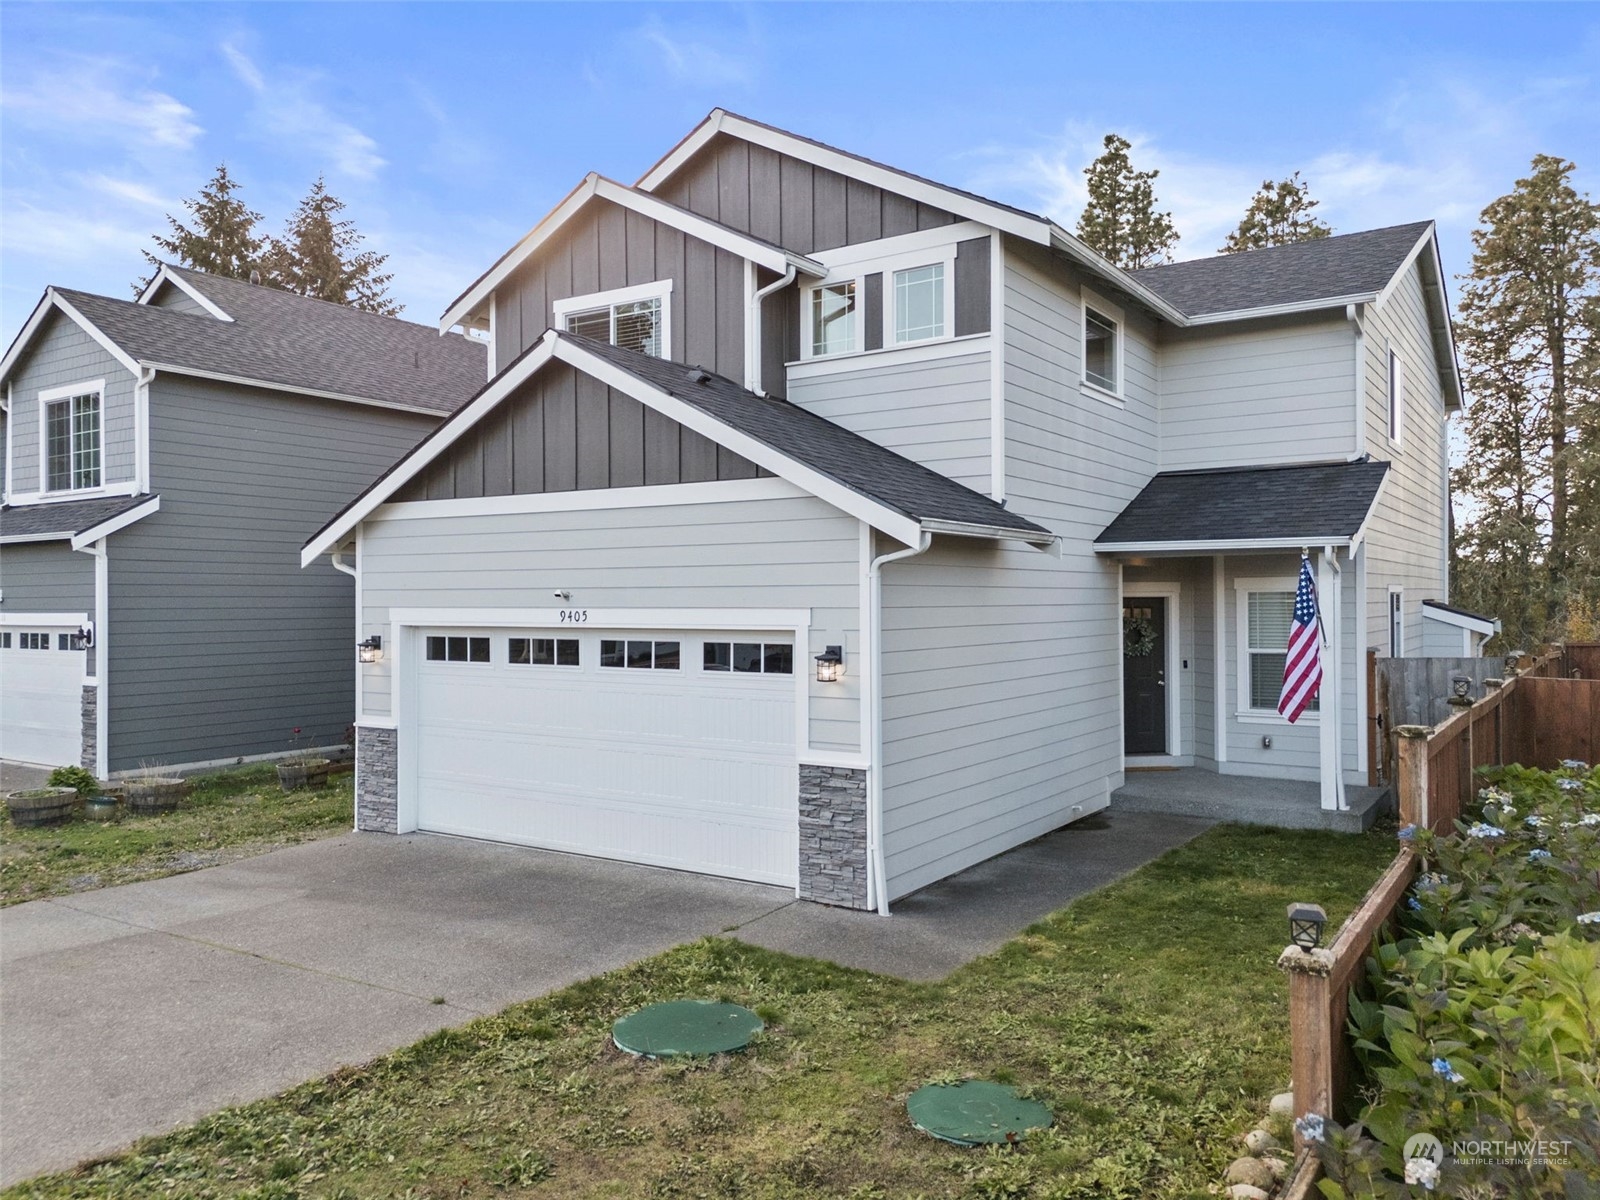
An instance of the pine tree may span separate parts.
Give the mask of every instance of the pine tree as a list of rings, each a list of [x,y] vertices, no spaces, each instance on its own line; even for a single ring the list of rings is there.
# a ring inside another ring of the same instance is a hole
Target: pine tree
[[[240,185],[230,176],[224,162],[196,197],[182,201],[194,221],[193,228],[168,213],[169,235],[152,237],[162,256],[142,251],[144,258],[158,269],[165,259],[215,275],[246,280],[259,265],[266,241],[255,233],[261,214],[248,208],[236,194]],[[148,282],[147,278],[133,285],[137,294]]]
[[[392,274],[380,272],[388,256],[360,248],[364,239],[350,219],[338,219],[346,205],[328,192],[320,176],[287,222],[283,239],[273,242],[266,257],[271,284],[296,293],[387,316],[397,316],[403,308],[386,293]]]
[[[1078,222],[1078,235],[1086,244],[1122,268],[1139,269],[1171,260],[1171,252],[1179,239],[1169,212],[1156,212],[1153,183],[1160,171],[1134,171],[1128,155],[1132,143],[1113,133],[1104,138],[1104,151],[1084,172],[1087,177],[1089,200]]]
[[[1458,336],[1469,394],[1468,452],[1454,482],[1468,509],[1456,558],[1458,589],[1465,600],[1503,617],[1507,639],[1528,644],[1560,635],[1569,613],[1593,607],[1600,594],[1600,487],[1596,483],[1596,446],[1600,430],[1600,207],[1571,187],[1572,162],[1540,154],[1512,192],[1490,203],[1473,235],[1475,252],[1458,311]]]
[[[1301,180],[1298,170],[1290,177],[1277,182],[1264,179],[1236,230],[1228,235],[1220,253],[1232,253],[1329,237],[1332,231],[1330,226],[1310,213],[1320,202],[1310,197],[1308,184]]]

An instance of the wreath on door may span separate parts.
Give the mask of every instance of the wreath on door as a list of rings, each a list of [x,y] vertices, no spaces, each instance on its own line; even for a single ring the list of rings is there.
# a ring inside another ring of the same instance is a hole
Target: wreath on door
[[[1146,617],[1137,614],[1129,613],[1124,615],[1124,655],[1130,658],[1141,658],[1149,656],[1154,651],[1156,642],[1156,631],[1152,622]]]

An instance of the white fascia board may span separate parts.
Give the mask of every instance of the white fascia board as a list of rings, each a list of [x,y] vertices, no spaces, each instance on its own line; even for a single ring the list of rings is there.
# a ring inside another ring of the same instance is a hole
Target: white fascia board
[[[1311,300],[1196,315],[1184,318],[1184,323],[1189,326],[1201,326],[1306,313],[1330,309],[1346,309],[1351,305],[1361,305],[1373,303],[1377,297],[1376,293],[1368,292],[1341,296],[1317,298]]]
[[[747,503],[765,500],[794,498],[810,495],[803,489],[780,478],[765,477],[756,479],[729,480],[590,489],[556,492],[395,502],[382,505],[368,519],[376,521],[539,514],[724,503]]]
[[[125,352],[52,288],[48,288],[0,363],[0,380],[8,377],[17,362],[25,351],[52,308],[60,311],[77,325],[120,364],[137,377],[140,369],[134,359]]]
[[[15,612],[11,613],[0,613],[0,625],[20,626],[25,625],[66,626],[80,625],[89,621],[89,613],[83,613],[35,612],[37,613]]]
[[[1498,633],[1501,627],[1499,620],[1474,617],[1436,607],[1425,600],[1421,604],[1422,617],[1489,636]]]
[[[50,532],[21,535],[0,535],[0,545],[12,545],[30,543],[38,543],[56,541],[66,541],[73,536],[68,532]]]
[[[147,306],[151,304],[161,285],[169,284],[186,294],[216,319],[230,323],[234,323],[234,318],[190,283],[170,271],[167,264],[162,264],[157,273],[136,299],[136,303]]]
[[[995,540],[1018,541],[1041,547],[1049,546],[1059,540],[1059,536],[1045,531],[1032,531],[1006,527],[931,519],[925,519],[920,522],[921,530],[933,534],[974,537]]]
[[[1262,550],[1300,550],[1307,547],[1345,547],[1351,544],[1351,538],[1318,536],[1306,538],[1231,539],[1159,542],[1095,543],[1094,548],[1097,553],[1118,554],[1183,554],[1243,552]]]
[[[571,608],[433,608],[393,608],[388,616],[394,626],[483,627],[598,629],[791,630],[810,626],[810,609],[674,609],[584,608],[589,619],[575,624],[570,619]],[[563,611],[569,615],[569,620],[562,620]]]
[[[1050,227],[1052,244],[1089,269],[1091,273],[1112,284],[1171,323],[1180,327],[1190,323],[1190,319],[1157,293],[1092,249],[1080,239],[1052,223]]]
[[[735,428],[616,367],[567,340],[559,340],[554,351],[556,357],[766,469],[846,513],[905,543],[915,545],[920,537],[920,523],[865,496]]]
[[[159,495],[153,497],[148,501],[128,511],[72,536],[71,543],[73,551],[82,550],[99,540],[116,532],[159,511],[161,504]]]
[[[474,401],[456,412],[397,464],[365,494],[356,500],[306,543],[301,552],[301,567],[307,567],[323,554],[338,547],[361,522],[494,409],[503,398],[551,359],[556,339],[553,331],[547,331],[539,343],[483,390]]]
[[[716,108],[704,121],[637,182],[638,189],[654,191],[721,132],[927,204],[1039,244],[1050,244],[1052,224],[1042,218],[1027,215],[781,131],[763,126]]]
[[[506,254],[483,277],[449,307],[440,320],[441,334],[468,319],[507,278],[524,262],[597,197],[636,212],[783,275],[791,265],[806,274],[821,277],[827,270],[818,262],[747,237],[726,226],[685,211],[637,189],[631,188],[591,172],[580,185]]]
[[[441,418],[448,415],[441,410],[310,388],[259,378],[240,376],[165,363],[148,362],[141,364],[150,371],[252,387],[356,405],[418,414]]]
[[[1375,311],[1381,311],[1395,292],[1406,273],[1412,269],[1423,250],[1434,239],[1434,226],[1431,221],[1423,233],[1381,291],[1376,296],[1373,303]]]

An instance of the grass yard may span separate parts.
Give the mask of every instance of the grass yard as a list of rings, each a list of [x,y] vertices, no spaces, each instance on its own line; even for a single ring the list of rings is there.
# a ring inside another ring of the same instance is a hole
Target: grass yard
[[[142,1143],[129,1154],[11,1189],[11,1197],[563,1197],[818,1197],[1137,1198],[1205,1196],[1289,1073],[1284,981],[1272,964],[1286,937],[1284,906],[1294,898],[1323,902],[1336,922],[1352,908],[1394,852],[1393,833],[1355,836],[1224,826],[1040,923],[938,985],[920,985],[764,951],[727,938],[710,938],[435,1036],[384,1058]],[[1057,1127],[1016,1150],[962,1150],[919,1135],[906,1120],[904,1098],[921,1083],[970,1073],[1020,1085],[1055,1108]],[[648,1063],[617,1053],[607,1037],[612,1020],[645,1003],[686,996],[721,998],[755,1007],[770,1025],[749,1052],[696,1064]]]
[[[324,789],[283,794],[274,767],[268,765],[195,777],[192,796],[173,813],[101,824],[78,819],[67,825],[21,830],[6,822],[0,828],[0,906],[169,875],[229,861],[350,828],[352,817],[352,776],[336,776]]]

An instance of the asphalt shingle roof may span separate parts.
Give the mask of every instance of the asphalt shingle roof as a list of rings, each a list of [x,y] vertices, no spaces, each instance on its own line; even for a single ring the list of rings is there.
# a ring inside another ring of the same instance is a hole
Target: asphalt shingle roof
[[[446,413],[454,411],[483,385],[486,369],[486,347],[457,334],[440,335],[436,328],[377,315],[267,287],[171,266],[167,267],[235,319],[228,323],[207,316],[65,289],[56,291],[132,358],[146,362]]]
[[[1132,272],[1133,277],[1190,317],[1379,292],[1390,281],[1431,223],[1419,222],[1269,248],[1175,263]]]
[[[1050,536],[1049,531],[1009,510],[988,497],[786,400],[761,396],[728,379],[697,367],[689,367],[562,331],[557,336],[568,339],[615,366],[866,497],[912,519],[951,522]]]
[[[0,507],[0,538],[71,536],[92,528],[151,501],[154,496],[146,495],[99,498],[15,507],[9,506]]]
[[[1331,538],[1345,539],[1354,535],[1364,523],[1390,464],[1362,459],[1354,462],[1162,473],[1155,476],[1095,541],[1097,545],[1145,545],[1261,539],[1314,543]]]

